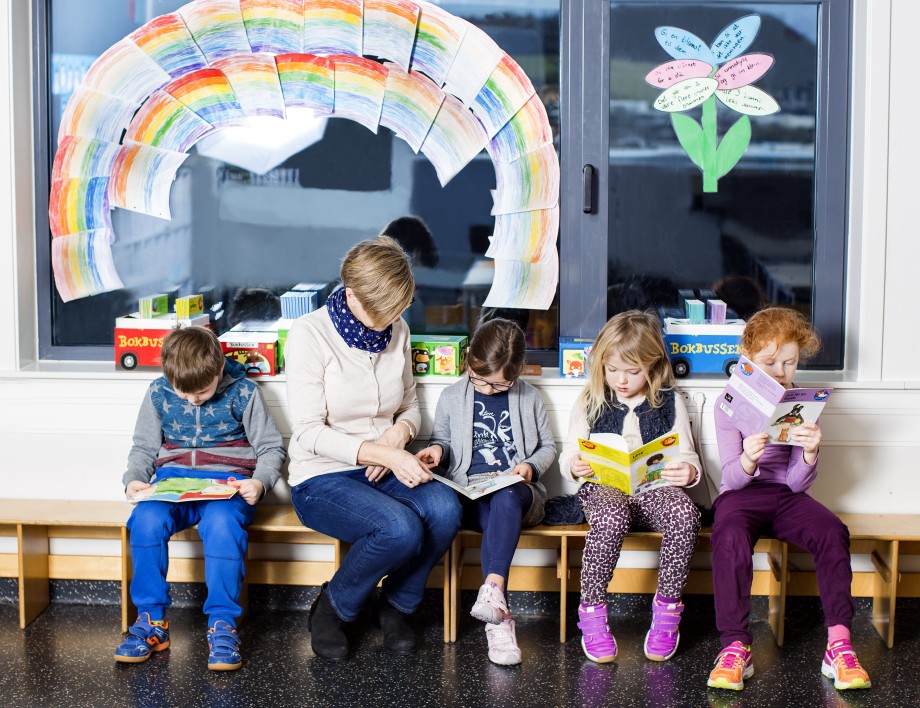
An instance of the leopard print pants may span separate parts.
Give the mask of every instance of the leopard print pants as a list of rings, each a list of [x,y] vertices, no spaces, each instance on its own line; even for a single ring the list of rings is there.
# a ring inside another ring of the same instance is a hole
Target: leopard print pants
[[[583,605],[596,605],[605,602],[607,589],[619,558],[624,538],[630,530],[654,530],[663,534],[659,562],[658,593],[662,596],[676,599],[681,597],[688,578],[689,567],[700,525],[700,514],[683,489],[669,486],[656,489],[639,496],[631,497],[612,487],[588,482],[581,486],[578,495],[590,526],[586,539],[582,562],[581,593]]]

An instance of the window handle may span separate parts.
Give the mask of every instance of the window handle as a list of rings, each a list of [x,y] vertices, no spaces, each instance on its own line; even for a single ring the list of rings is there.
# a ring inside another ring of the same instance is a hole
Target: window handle
[[[592,164],[585,164],[583,167],[583,212],[587,214],[594,212],[594,194],[595,168]]]

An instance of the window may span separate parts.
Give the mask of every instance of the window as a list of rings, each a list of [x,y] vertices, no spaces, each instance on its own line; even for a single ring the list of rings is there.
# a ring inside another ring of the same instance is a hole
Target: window
[[[572,60],[604,54],[610,60],[599,67],[587,61],[581,67],[586,83],[599,91],[565,96],[595,130],[563,144],[563,170],[567,177],[589,164],[596,175],[592,184],[569,185],[563,204],[563,223],[568,226],[566,247],[600,257],[583,274],[581,314],[570,320],[563,279],[562,328],[575,321],[574,335],[592,336],[607,317],[630,307],[653,308],[679,316],[687,291],[706,296],[713,290],[742,318],[766,302],[797,307],[815,322],[825,343],[817,366],[842,369],[846,218],[849,28],[848,0],[800,2],[719,2],[613,0],[573,2],[573,23],[585,26],[583,45],[573,49]],[[708,97],[702,103],[663,95],[677,81],[693,84]],[[724,31],[737,45],[712,58],[710,47]],[[739,86],[753,86],[756,106],[738,104]],[[728,73],[746,69],[753,82],[734,75],[726,84],[717,83],[721,66]],[[597,202],[584,214],[585,193]],[[564,122],[576,120],[567,112]]]
[[[233,151],[254,150],[264,158],[265,147],[197,145],[180,169],[170,191],[170,221],[115,208],[111,214],[117,239],[111,252],[125,289],[63,303],[51,278],[47,210],[50,176],[64,106],[95,57],[150,20],[187,4],[182,0],[150,0],[140,3],[123,0],[50,0],[34,3],[38,56],[46,64],[37,71],[37,237],[40,286],[40,348],[42,358],[111,358],[114,318],[136,310],[139,296],[165,292],[173,296],[203,293],[220,332],[245,316],[274,313],[278,295],[297,283],[335,281],[341,257],[351,244],[376,235],[393,218],[416,214],[429,226],[434,243],[416,253],[417,296],[408,316],[413,331],[447,334],[472,330],[491,282],[481,266],[495,220],[491,212],[495,174],[490,157],[484,151],[442,188],[430,161],[382,126],[376,135],[356,122],[334,118],[320,120],[319,137],[293,132],[288,144],[296,146],[265,174],[251,168]],[[483,29],[526,71],[548,111],[555,136],[558,130],[560,0],[447,1],[435,4]],[[545,311],[504,310],[524,325],[530,349],[554,351],[558,334],[558,308]]]

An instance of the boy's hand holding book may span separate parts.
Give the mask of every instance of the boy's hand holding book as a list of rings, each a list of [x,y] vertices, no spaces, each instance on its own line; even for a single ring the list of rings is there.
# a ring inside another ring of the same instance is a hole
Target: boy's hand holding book
[[[237,489],[240,496],[250,505],[255,505],[260,499],[264,491],[264,486],[260,481],[253,479],[245,479],[241,480],[229,479],[228,485]]]
[[[134,480],[129,482],[126,488],[126,497],[129,501],[134,497],[136,493],[151,486],[149,483],[145,483],[138,480]]]

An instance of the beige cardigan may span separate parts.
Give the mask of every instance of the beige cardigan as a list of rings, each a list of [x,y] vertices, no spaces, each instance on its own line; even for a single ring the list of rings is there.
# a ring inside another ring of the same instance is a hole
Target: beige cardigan
[[[398,420],[407,420],[417,432],[421,422],[414,380],[411,371],[409,326],[401,319],[394,324],[391,343],[382,353],[371,353],[348,347],[331,322],[327,309],[323,307],[296,320],[291,327],[285,347],[285,362],[288,402],[292,431],[289,447],[289,483],[292,488],[312,476],[357,468],[358,451],[363,441],[374,441]]]

